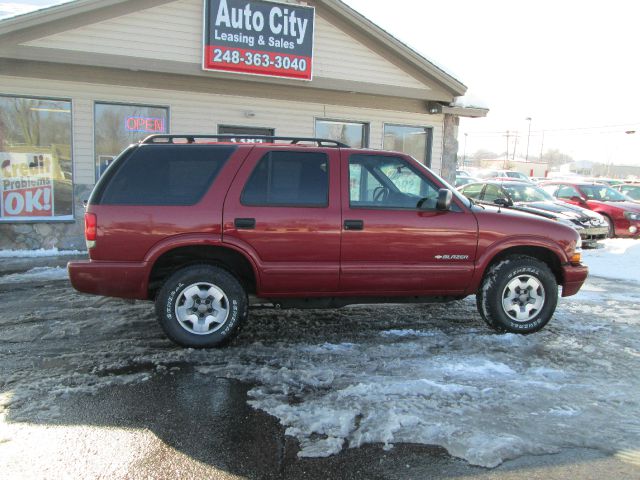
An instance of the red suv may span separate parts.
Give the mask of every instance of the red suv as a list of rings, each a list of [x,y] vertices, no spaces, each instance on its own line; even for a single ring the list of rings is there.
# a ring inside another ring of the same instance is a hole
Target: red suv
[[[475,205],[423,165],[405,154],[353,148],[329,140],[265,137],[262,144],[232,143],[227,136],[156,135],[126,149],[110,166],[94,188],[88,203],[85,221],[90,260],[69,262],[71,284],[81,292],[154,301],[161,327],[174,342],[191,347],[220,346],[232,338],[246,318],[250,301],[299,308],[331,308],[358,303],[447,301],[475,294],[480,314],[489,325],[500,332],[530,333],[541,329],[553,316],[561,284],[563,297],[577,293],[588,273],[580,261],[580,238],[574,229],[544,218],[497,207]]]
[[[589,209],[603,215],[608,224],[609,236],[629,237],[638,238],[640,229],[640,206],[623,194],[604,184],[588,182],[578,182],[554,181],[541,184],[541,188],[560,200]]]

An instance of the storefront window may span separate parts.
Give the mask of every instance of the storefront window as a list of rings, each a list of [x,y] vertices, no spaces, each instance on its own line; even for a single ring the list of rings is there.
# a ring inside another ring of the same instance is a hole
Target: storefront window
[[[403,152],[409,155],[423,163],[429,167],[431,163],[431,145],[432,133],[431,128],[393,125],[385,124],[384,129],[384,142],[383,146],[384,150]]]
[[[7,222],[45,220],[73,220],[72,134],[71,101],[10,96],[0,96],[0,222]]]
[[[316,137],[325,139],[334,140],[344,143],[353,148],[364,148],[368,146],[368,125],[364,123],[326,120],[316,120]]]
[[[168,108],[162,107],[101,103],[95,103],[95,146],[96,180],[100,177],[115,157],[129,145],[138,141],[152,134],[168,133]]]

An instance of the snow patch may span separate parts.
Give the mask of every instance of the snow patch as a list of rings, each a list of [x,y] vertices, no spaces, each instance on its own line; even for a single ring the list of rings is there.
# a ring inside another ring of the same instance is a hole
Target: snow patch
[[[440,333],[437,331],[419,331],[412,329],[397,329],[393,330],[389,330],[383,331],[381,333],[382,336],[391,337],[405,337],[410,336],[423,337],[427,336],[428,337],[434,336]]]
[[[68,279],[68,273],[66,268],[58,267],[35,267],[23,273],[17,273],[8,275],[0,276],[0,285],[4,285],[16,283],[21,283],[38,281],[40,282],[47,281]]]
[[[457,97],[453,103],[454,107],[468,108],[489,109],[488,104],[483,100],[472,92],[467,91],[464,96]]]
[[[58,250],[56,247],[51,249],[22,250],[0,250],[0,258],[33,258],[44,257],[67,256],[79,255],[86,254],[86,251],[72,250]]]
[[[603,248],[588,250],[584,250],[582,253],[583,262],[589,267],[589,274],[595,276],[613,279],[640,282],[640,268],[636,267],[640,265],[640,241],[633,239],[609,239],[599,242]]]

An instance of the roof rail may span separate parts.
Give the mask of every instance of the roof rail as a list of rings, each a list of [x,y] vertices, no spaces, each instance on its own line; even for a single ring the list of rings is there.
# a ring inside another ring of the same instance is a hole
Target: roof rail
[[[349,145],[334,140],[318,138],[292,137],[257,135],[244,135],[222,134],[217,135],[183,134],[154,134],[148,136],[139,142],[142,144],[167,143],[173,144],[176,143],[186,143],[190,144],[195,143],[197,139],[210,139],[234,141],[239,139],[254,140],[261,140],[265,143],[274,143],[277,141],[289,141],[292,146],[304,142],[314,142],[318,147],[326,146],[330,146],[342,148],[350,148]],[[175,142],[176,139],[181,139],[181,142]]]

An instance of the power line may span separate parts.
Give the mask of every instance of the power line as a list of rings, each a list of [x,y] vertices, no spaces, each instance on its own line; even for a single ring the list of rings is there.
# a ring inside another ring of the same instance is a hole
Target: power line
[[[611,125],[607,125],[587,127],[581,127],[559,128],[548,129],[532,130],[531,133],[534,134],[542,134],[542,132],[548,133],[555,132],[575,131],[590,130],[596,130],[616,128],[631,127],[636,127],[640,126],[640,121],[635,123],[631,123]],[[504,135],[504,130],[500,131],[488,131],[472,132],[468,132],[469,134],[474,136],[489,135]]]

